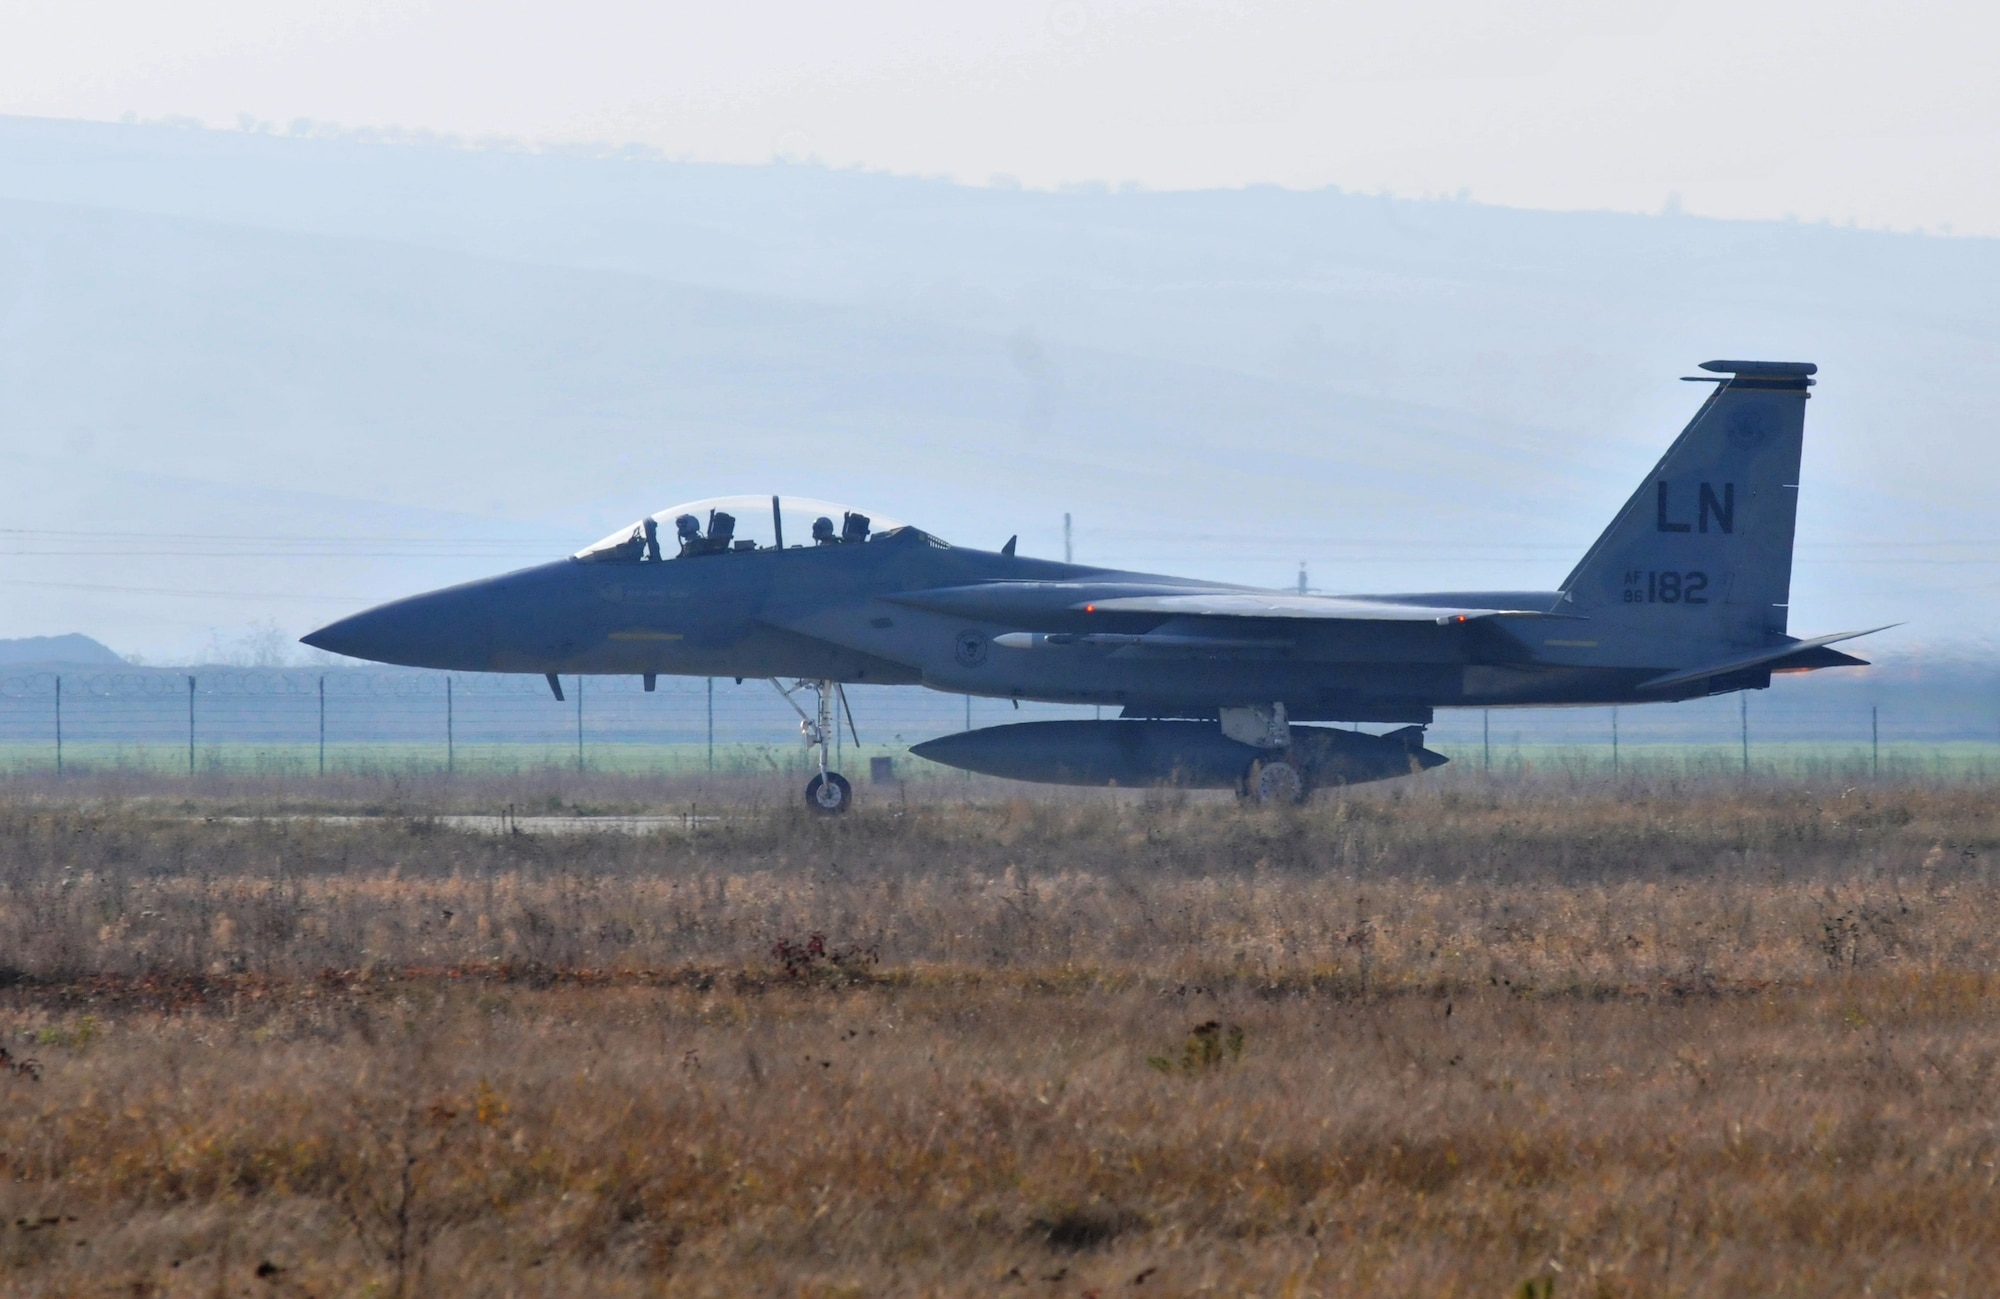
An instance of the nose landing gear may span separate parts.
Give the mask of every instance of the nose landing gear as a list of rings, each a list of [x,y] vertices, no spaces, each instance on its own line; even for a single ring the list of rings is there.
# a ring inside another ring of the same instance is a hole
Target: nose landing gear
[[[797,680],[788,688],[774,678],[770,683],[800,716],[800,732],[807,747],[815,750],[819,773],[807,784],[805,796],[808,808],[818,815],[835,815],[847,812],[852,802],[852,786],[842,775],[829,769],[829,751],[837,733],[838,720],[834,714],[834,701],[837,696],[853,732],[852,716],[839,683],[828,680]],[[799,691],[811,691],[816,705],[811,713],[802,708],[795,696]]]

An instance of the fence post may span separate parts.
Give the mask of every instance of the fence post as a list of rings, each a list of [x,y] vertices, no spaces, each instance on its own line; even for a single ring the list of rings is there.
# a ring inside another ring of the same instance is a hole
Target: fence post
[[[1490,774],[1490,709],[1482,709],[1482,774]]]
[[[195,703],[196,677],[190,673],[187,677],[188,693],[188,773],[191,778],[195,775]]]
[[[1613,765],[1614,777],[1620,773],[1619,734],[1618,725],[1618,708],[1614,705],[1611,710],[1611,732]]]
[[[448,674],[446,681],[447,691],[447,774],[455,773],[455,744],[453,680]],[[579,696],[579,706],[581,701]]]
[[[325,774],[326,718],[325,675],[318,677],[318,775],[323,778]]]
[[[1742,772],[1746,777],[1749,773],[1749,754],[1747,716],[1747,706],[1748,696],[1747,692],[1739,692],[1742,764]]]
[[[1879,705],[1871,705],[1871,779],[1879,779]]]
[[[580,773],[584,771],[584,726],[583,715],[584,693],[584,676],[579,673],[576,678],[576,722],[577,744],[577,769]]]
[[[63,773],[62,692],[62,675],[56,674],[55,679],[54,713],[55,731],[55,774],[60,778]]]
[[[707,741],[706,764],[707,774],[712,777],[714,773],[714,679],[711,675],[707,680]]]

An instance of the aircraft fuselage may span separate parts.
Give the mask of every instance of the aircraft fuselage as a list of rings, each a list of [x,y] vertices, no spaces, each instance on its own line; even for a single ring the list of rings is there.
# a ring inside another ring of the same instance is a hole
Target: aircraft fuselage
[[[949,693],[1119,707],[1132,716],[1199,717],[1240,701],[1279,701],[1298,720],[1422,722],[1438,707],[1654,702],[1706,691],[1640,694],[1634,687],[1670,665],[1586,666],[1538,663],[1531,645],[1499,618],[1473,622],[1252,620],[1240,643],[1217,647],[1059,644],[1020,649],[994,643],[1023,623],[1015,609],[941,611],[921,594],[997,583],[999,591],[1062,589],[1059,603],[1044,600],[1031,625],[1055,636],[1152,635],[1180,620],[1163,615],[1088,611],[1092,595],[1130,591],[1215,590],[1215,584],[932,544],[918,534],[863,544],[756,551],[604,565],[566,559],[385,604],[315,632],[308,643],[356,657],[439,670],[545,674],[794,677],[857,684],[921,684]],[[1559,603],[1558,593],[1500,592],[1366,598],[1423,603],[1448,602],[1540,614]]]

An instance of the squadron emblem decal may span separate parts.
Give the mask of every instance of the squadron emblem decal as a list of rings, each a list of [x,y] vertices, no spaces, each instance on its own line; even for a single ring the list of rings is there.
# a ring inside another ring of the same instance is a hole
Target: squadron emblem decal
[[[955,645],[955,657],[960,664],[967,667],[978,667],[986,661],[988,653],[988,641],[984,634],[975,630],[965,630],[958,634]]]

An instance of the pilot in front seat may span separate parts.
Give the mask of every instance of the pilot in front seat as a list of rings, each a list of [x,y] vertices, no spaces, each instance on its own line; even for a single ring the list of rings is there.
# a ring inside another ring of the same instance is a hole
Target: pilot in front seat
[[[676,533],[679,544],[679,554],[683,557],[701,554],[703,546],[700,521],[693,514],[681,514],[675,518]]]

